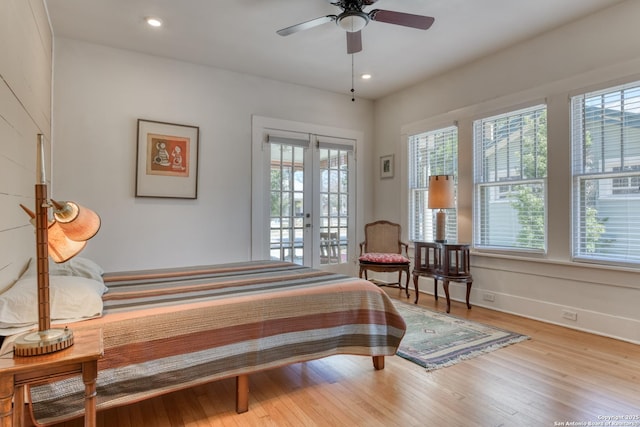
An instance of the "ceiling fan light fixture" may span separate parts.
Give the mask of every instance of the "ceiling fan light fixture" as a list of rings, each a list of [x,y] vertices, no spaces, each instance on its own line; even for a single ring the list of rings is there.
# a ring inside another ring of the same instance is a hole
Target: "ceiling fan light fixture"
[[[338,17],[336,23],[344,30],[348,32],[357,32],[363,29],[368,23],[370,18],[366,13],[357,11],[346,11]]]

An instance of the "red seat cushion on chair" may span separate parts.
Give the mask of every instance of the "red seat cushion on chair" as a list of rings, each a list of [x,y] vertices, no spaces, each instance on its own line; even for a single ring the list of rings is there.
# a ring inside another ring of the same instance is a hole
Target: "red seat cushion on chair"
[[[359,261],[364,262],[378,263],[387,264],[397,264],[410,263],[410,260],[400,254],[388,253],[366,253],[359,257]]]

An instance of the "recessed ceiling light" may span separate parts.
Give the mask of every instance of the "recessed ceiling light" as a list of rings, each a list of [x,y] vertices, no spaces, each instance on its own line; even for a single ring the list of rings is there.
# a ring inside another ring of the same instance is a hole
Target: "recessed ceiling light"
[[[161,19],[156,17],[146,17],[145,20],[147,23],[149,25],[153,27],[158,27],[162,26],[163,23]]]
[[[361,77],[362,79],[367,80],[372,78],[372,75],[370,74],[362,74]]]

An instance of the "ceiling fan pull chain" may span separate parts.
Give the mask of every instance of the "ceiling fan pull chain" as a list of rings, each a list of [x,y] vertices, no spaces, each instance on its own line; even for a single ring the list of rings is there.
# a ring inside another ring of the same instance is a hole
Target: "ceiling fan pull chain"
[[[352,70],[351,83],[352,88],[351,89],[352,98],[352,102],[355,102],[355,98],[354,79],[354,55],[352,52],[351,57],[351,66]]]

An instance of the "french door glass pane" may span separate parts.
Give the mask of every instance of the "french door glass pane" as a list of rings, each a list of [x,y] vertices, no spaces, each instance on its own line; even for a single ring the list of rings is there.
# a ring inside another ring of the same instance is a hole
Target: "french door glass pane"
[[[270,258],[302,264],[303,259],[304,209],[303,187],[304,179],[304,148],[276,143],[270,144],[271,156],[270,176],[271,182],[270,207]]]
[[[341,264],[347,262],[348,237],[349,199],[348,161],[349,151],[337,149],[331,149],[319,148],[320,168],[320,264]]]

